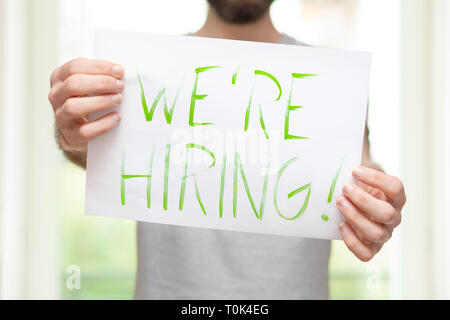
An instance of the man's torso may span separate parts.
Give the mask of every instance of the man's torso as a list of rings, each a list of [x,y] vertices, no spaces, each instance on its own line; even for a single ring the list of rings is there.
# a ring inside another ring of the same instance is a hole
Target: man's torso
[[[275,236],[164,225],[138,222],[138,270],[135,295],[135,299],[328,299],[328,264],[330,252],[330,241]],[[284,34],[279,44],[305,45]]]

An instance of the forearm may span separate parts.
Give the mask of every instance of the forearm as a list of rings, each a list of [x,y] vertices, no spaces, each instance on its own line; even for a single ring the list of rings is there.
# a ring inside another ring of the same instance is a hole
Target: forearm
[[[70,152],[64,151],[64,154],[65,156],[68,160],[82,168],[86,169],[87,157],[87,156],[86,152]]]
[[[371,155],[370,148],[369,133],[369,129],[367,123],[366,124],[365,129],[364,140],[362,156],[362,164],[363,166],[371,168],[384,172],[384,170],[377,164],[372,160]]]

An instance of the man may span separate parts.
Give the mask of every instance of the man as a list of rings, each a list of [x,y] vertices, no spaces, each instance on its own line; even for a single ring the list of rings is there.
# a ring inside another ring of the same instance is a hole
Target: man
[[[331,241],[281,237],[153,224],[139,222],[138,227],[138,269],[135,298],[142,299],[323,299],[328,298],[328,265]],[[55,113],[58,142],[70,160],[84,167],[86,163],[87,142],[119,125],[120,113],[112,112],[95,121],[89,122],[86,117],[92,112],[106,110],[121,104],[121,93],[126,85],[122,80],[125,70],[115,62],[75,59],[56,69],[51,77],[51,88],[49,97]],[[340,225],[339,230],[348,248],[362,261],[369,261],[391,236],[394,228],[401,222],[401,210],[405,202],[405,195],[402,183],[396,178],[367,167],[358,167],[352,172],[358,184],[348,182],[343,189],[343,196],[337,200],[337,206],[348,221]],[[198,36],[302,45],[293,39],[278,32],[270,20],[269,9],[273,0],[208,0],[210,7],[205,25],[194,35]],[[366,134],[363,163],[370,167],[369,147]]]

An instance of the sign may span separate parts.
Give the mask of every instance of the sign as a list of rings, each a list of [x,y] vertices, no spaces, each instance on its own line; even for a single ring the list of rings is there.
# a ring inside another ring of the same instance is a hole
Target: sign
[[[338,224],[344,220],[335,205],[343,184],[351,180],[351,169],[360,164],[369,84],[370,54],[332,49],[179,36],[168,36],[100,30],[95,35],[95,58],[118,62],[126,68],[124,98],[119,110],[123,119],[118,127],[89,143],[88,150],[86,212],[90,215],[121,218],[158,223],[289,236],[339,239]],[[94,114],[92,120],[104,114]]]

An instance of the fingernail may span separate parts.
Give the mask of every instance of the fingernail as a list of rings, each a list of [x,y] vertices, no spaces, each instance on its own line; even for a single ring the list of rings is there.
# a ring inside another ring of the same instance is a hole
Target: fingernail
[[[113,75],[118,77],[122,77],[124,73],[124,71],[123,67],[122,67],[118,65],[117,65],[113,67],[112,72]]]
[[[363,168],[359,167],[358,167],[354,169],[353,172],[354,176],[361,178],[365,175],[365,172]]]
[[[122,91],[124,89],[125,85],[124,81],[118,80],[117,79],[116,86],[116,87],[118,91]]]
[[[344,197],[340,197],[337,202],[339,206],[341,206],[343,208],[347,208],[349,207],[349,203],[348,202]]]
[[[112,101],[115,106],[117,106],[121,104],[122,100],[122,96],[120,94],[116,94],[118,95],[114,95],[112,98]]]
[[[115,114],[113,117],[114,120],[118,122],[122,121],[121,120],[121,118],[119,114]]]
[[[345,194],[349,194],[352,193],[352,192],[354,189],[352,185],[350,184],[345,184],[343,188],[343,190]]]
[[[346,234],[350,231],[349,230],[346,224],[344,222],[339,225],[339,229],[344,233]]]

